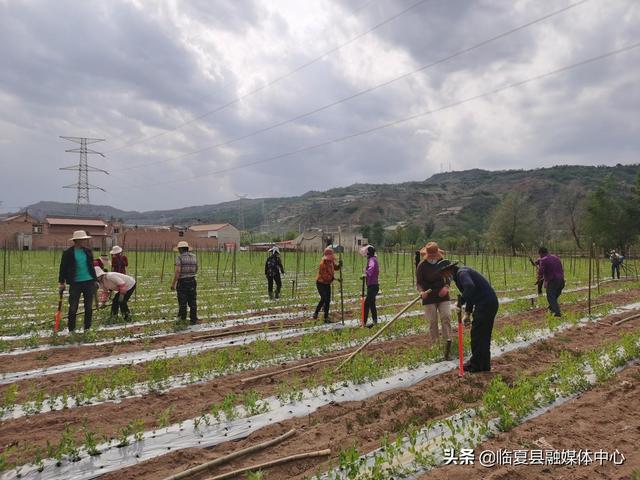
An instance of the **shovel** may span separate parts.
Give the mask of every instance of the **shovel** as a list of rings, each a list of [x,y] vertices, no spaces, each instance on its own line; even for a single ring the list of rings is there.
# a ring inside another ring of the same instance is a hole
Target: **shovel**
[[[60,324],[61,316],[62,304],[63,300],[64,288],[60,288],[59,291],[59,298],[58,307],[56,312],[54,316],[54,333],[58,333]]]

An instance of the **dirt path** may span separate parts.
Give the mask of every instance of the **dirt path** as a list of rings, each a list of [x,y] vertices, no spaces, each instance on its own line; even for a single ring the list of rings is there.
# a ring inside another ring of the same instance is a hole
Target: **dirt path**
[[[523,375],[536,375],[558,360],[561,351],[581,351],[618,338],[621,333],[638,327],[636,323],[629,322],[617,327],[600,324],[591,324],[581,328],[572,328],[551,339],[540,342],[525,349],[508,353],[494,360],[492,373],[469,375],[460,380],[455,371],[433,377],[412,387],[383,393],[367,400],[328,405],[305,418],[293,419],[263,428],[244,440],[219,445],[211,449],[185,449],[103,477],[114,480],[122,478],[155,479],[200,463],[218,456],[263,441],[295,427],[299,432],[295,437],[278,447],[236,462],[222,471],[288,454],[324,448],[333,448],[332,461],[335,462],[339,448],[356,444],[361,454],[379,446],[381,438],[387,433],[392,436],[412,423],[419,425],[431,419],[447,416],[464,407],[476,405],[486,385],[494,375],[500,374],[509,382],[513,381],[517,372]],[[173,404],[180,410],[172,420],[193,417],[209,400],[202,391],[190,387],[175,397],[171,394],[112,405],[93,407],[65,413],[69,415],[64,421],[79,421],[88,413],[92,428],[98,427],[109,433],[118,427],[120,417],[132,418],[138,414],[143,416],[147,428],[154,422],[150,412]],[[55,413],[11,423],[0,430],[0,440],[9,438],[26,425],[30,425],[29,439],[42,442],[58,433],[51,423],[60,424],[61,420]],[[301,478],[331,468],[329,461],[302,461],[271,469],[267,478]],[[227,379],[215,384],[209,394],[219,394],[227,386]],[[296,374],[300,376],[310,375],[310,371]],[[205,478],[210,474],[205,474],[197,478]]]

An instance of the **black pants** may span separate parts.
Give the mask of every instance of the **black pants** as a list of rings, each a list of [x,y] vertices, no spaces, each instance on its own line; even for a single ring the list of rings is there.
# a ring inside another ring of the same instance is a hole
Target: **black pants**
[[[320,295],[320,300],[315,310],[314,318],[317,318],[321,309],[325,310],[324,311],[324,319],[327,320],[329,315],[329,310],[331,299],[331,284],[325,284],[320,282],[316,282],[317,289]]]
[[[187,304],[189,307],[189,313],[190,321],[193,325],[197,320],[197,314],[196,291],[197,285],[195,277],[178,279],[176,287],[177,296],[179,308],[178,316],[180,320],[185,321],[187,313]]]
[[[490,347],[492,331],[494,322],[498,309],[498,303],[497,299],[491,300],[486,303],[475,305],[471,329],[471,345],[472,355],[468,363],[478,370],[489,370],[491,365],[490,358]]]
[[[70,332],[75,331],[76,325],[76,315],[79,304],[80,296],[83,295],[84,303],[84,331],[90,329],[92,322],[92,315],[93,301],[96,290],[96,285],[94,280],[76,283],[72,283],[69,288],[69,301],[68,324],[68,328]]]
[[[546,294],[550,310],[552,311],[555,316],[561,316],[560,308],[558,303],[558,299],[561,294],[564,287],[565,283],[564,279],[555,279],[547,283]]]
[[[616,274],[618,280],[620,277],[620,265],[618,264],[612,264],[611,270],[612,274],[612,278],[616,278]]]
[[[274,282],[276,286],[275,295],[275,299],[279,298],[282,286],[281,276],[279,274],[272,277],[267,275],[268,287],[268,293],[270,298],[274,298],[273,288]]]
[[[367,285],[367,292],[364,304],[364,308],[365,310],[364,315],[364,319],[365,323],[367,322],[370,310],[371,312],[372,319],[375,324],[378,320],[376,304],[376,297],[379,291],[379,285]]]
[[[119,301],[119,294],[114,295],[112,302],[111,311],[111,316],[117,316],[119,310],[121,311],[125,320],[128,320],[130,316],[130,311],[128,305],[128,301],[132,295],[135,290],[136,286],[134,283],[134,286],[125,293],[124,298],[122,302]]]

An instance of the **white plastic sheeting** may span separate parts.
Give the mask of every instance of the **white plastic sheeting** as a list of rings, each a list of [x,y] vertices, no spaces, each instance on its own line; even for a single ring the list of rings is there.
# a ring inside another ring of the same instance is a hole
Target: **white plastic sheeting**
[[[266,413],[208,426],[200,422],[197,430],[193,419],[169,427],[160,431],[144,433],[142,440],[125,447],[119,448],[104,444],[97,447],[103,453],[95,457],[88,457],[85,452],[78,462],[63,461],[61,466],[57,467],[54,460],[45,460],[43,469],[40,473],[35,466],[27,465],[20,469],[21,479],[60,479],[79,480],[92,478],[105,473],[118,470],[173,451],[193,447],[206,447],[245,437],[257,429],[292,418],[310,415],[318,409],[332,402],[357,401],[369,398],[388,390],[399,388],[407,388],[431,377],[457,368],[457,360],[428,365],[414,369],[401,369],[389,377],[361,385],[338,383],[326,389],[319,395],[317,389],[312,391],[306,390],[302,391],[302,400],[282,406],[277,398],[271,397],[265,400],[271,409]],[[530,333],[525,340],[520,340],[499,347],[493,346],[497,352],[492,357],[498,357],[505,353],[526,347],[541,340],[554,336],[558,332],[570,328],[571,324],[560,327],[553,331],[546,329]],[[631,309],[640,308],[640,302],[616,309],[618,313]],[[16,478],[16,471],[10,471],[1,476],[2,480]],[[580,323],[587,323],[594,320],[587,317],[580,320]]]

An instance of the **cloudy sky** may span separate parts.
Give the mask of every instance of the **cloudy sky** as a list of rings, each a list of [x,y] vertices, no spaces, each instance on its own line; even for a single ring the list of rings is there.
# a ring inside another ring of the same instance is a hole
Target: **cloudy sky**
[[[91,191],[91,202],[131,210],[163,209],[232,200],[239,194],[251,197],[287,196],[360,182],[385,183],[424,179],[442,170],[531,168],[561,164],[637,163],[640,140],[640,48],[630,48],[612,56],[525,83],[520,82],[640,43],[640,3],[636,0],[225,0],[0,0],[0,192],[0,213],[41,200],[75,201],[75,192],[61,186],[75,183],[77,173],[58,169],[78,162],[78,155],[64,150],[77,147],[58,136],[96,137],[107,140],[91,146],[107,156],[90,155],[89,163],[111,174],[91,173],[90,182],[108,191]]]

